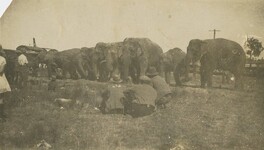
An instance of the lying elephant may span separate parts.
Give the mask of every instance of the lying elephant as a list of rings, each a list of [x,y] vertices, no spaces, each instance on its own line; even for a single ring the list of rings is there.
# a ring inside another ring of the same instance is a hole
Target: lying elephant
[[[150,39],[146,38],[126,38],[123,42],[123,51],[120,60],[121,75],[124,81],[129,80],[128,76],[130,75],[132,78],[134,83],[138,83],[141,76],[145,76],[147,69],[151,66],[155,67],[158,72],[162,75],[162,71],[160,62],[161,56],[163,52],[161,47],[157,44],[151,41]]]
[[[123,43],[121,42],[109,43],[105,43],[101,42],[96,44],[95,49],[94,59],[93,60],[95,65],[94,68],[98,68],[97,69],[99,73],[99,80],[104,82],[107,81],[114,76],[120,74],[120,63],[119,61],[123,51]]]
[[[170,76],[172,71],[173,73],[176,84],[177,85],[181,85],[180,76],[182,74],[185,72],[185,65],[184,61],[185,59],[186,53],[181,50],[182,49],[177,48],[173,48],[162,54],[162,58],[161,62],[163,70],[165,74],[165,79],[168,84],[170,84]]]
[[[243,88],[243,81],[242,76],[244,72],[244,69],[246,57],[245,53],[242,47],[237,43],[233,41],[225,39],[219,38],[218,39],[214,39],[204,40],[194,39],[190,41],[188,46],[187,49],[186,64],[187,68],[187,73],[189,69],[189,65],[190,61],[196,62],[196,61],[200,60],[201,66],[200,70],[201,78],[201,87],[205,87],[206,83],[208,87],[212,87],[212,78],[213,72],[216,68],[217,69],[227,70],[234,74],[235,80],[235,88]]]

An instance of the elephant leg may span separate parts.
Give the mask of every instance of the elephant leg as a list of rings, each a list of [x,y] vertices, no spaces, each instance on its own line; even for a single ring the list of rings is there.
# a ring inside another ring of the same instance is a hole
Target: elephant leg
[[[99,72],[100,76],[99,74],[99,80],[102,82],[107,82],[109,78],[108,79],[109,73],[107,70],[105,65],[104,65],[100,67]]]
[[[66,79],[67,77],[67,71],[63,69],[63,73],[62,76],[63,74],[63,79]]]
[[[177,86],[181,86],[182,84],[180,80],[180,73],[176,71],[173,72],[173,73],[176,85]]]
[[[235,89],[243,89],[244,87],[243,83],[243,79],[240,73],[234,73],[235,81]]]
[[[129,72],[131,73],[129,73],[132,79],[132,82],[137,84],[138,82],[137,78],[138,78],[136,74],[136,69],[134,67],[130,67]]]
[[[82,79],[86,79],[87,77],[87,76],[84,70],[82,65],[80,64],[76,66],[77,71],[80,75]]]
[[[210,89],[212,86],[212,80],[213,72],[212,71],[208,71],[207,74],[206,78],[207,77],[206,81],[207,79],[207,85]]]
[[[76,66],[73,64],[68,64],[68,66],[65,66],[65,71],[66,69],[69,73],[71,77],[71,79],[78,79],[78,76]]]
[[[166,71],[165,74],[165,80],[167,84],[170,84],[170,80],[171,72],[170,71]]]
[[[89,67],[88,67],[87,71],[88,69],[88,80],[89,80],[93,81],[96,80],[96,76],[93,69]]]
[[[197,66],[195,65],[193,65],[193,78],[196,78]]]
[[[166,80],[166,72],[165,74],[166,71],[163,65],[159,64],[155,65],[157,66],[157,71],[158,71],[160,76],[164,78],[164,76]]]
[[[73,79],[78,79],[78,76],[75,69],[71,69],[73,70],[69,70],[69,72],[72,80]]]
[[[139,72],[140,76],[145,76],[146,70],[147,72],[148,65],[148,61],[146,57],[142,56],[143,57],[139,57],[139,59],[140,73]]]
[[[205,88],[205,85],[207,81],[206,80],[206,72],[203,66],[201,66],[200,72],[200,76],[201,80],[200,78],[201,83],[201,87],[204,88]]]

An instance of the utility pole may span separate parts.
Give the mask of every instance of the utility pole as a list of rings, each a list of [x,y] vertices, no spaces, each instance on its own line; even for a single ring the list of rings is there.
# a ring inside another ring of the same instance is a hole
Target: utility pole
[[[213,29],[215,30],[209,30],[209,32],[214,32],[214,34],[213,38],[215,39],[216,33],[217,32],[221,31],[219,30]]]
[[[36,47],[36,42],[34,36],[33,39],[33,47]]]

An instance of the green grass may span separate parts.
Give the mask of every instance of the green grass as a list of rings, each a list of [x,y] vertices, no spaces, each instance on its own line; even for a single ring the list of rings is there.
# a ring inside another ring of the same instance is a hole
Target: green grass
[[[151,115],[142,118],[134,119],[129,116],[117,115],[103,115],[93,107],[97,105],[96,97],[98,97],[97,91],[107,86],[107,84],[82,80],[74,81],[69,80],[63,81],[58,81],[58,87],[56,92],[47,92],[47,81],[43,80],[42,85],[31,85],[28,89],[21,91],[17,91],[13,90],[7,97],[7,106],[8,120],[4,123],[0,123],[0,139],[1,149],[36,149],[36,145],[43,139],[52,145],[53,149],[112,149],[167,149],[171,148],[184,149],[246,149],[262,149],[264,146],[264,120],[263,86],[252,78],[248,78],[245,91],[238,91],[218,88],[208,89],[204,89],[189,87],[182,87],[172,88],[174,95],[171,105],[167,109],[159,110]],[[54,102],[54,98],[69,98],[81,101],[83,105],[75,105],[70,108],[60,109]],[[190,85],[198,83],[195,79]],[[216,78],[218,84],[220,79]],[[231,87],[229,84],[224,86]]]

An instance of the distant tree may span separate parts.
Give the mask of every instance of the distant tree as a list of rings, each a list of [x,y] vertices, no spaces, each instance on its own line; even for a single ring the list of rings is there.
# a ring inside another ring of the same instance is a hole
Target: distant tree
[[[262,43],[257,39],[253,37],[250,37],[249,39],[248,37],[244,44],[245,47],[249,49],[246,52],[247,56],[248,54],[250,58],[250,68],[251,66],[252,56],[257,57],[258,57],[263,50],[264,48],[262,47]]]

